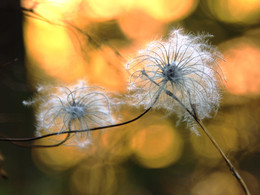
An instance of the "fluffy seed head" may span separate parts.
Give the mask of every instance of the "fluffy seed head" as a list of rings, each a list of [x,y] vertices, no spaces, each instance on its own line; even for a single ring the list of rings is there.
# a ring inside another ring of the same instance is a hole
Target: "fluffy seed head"
[[[127,63],[127,68],[131,73],[129,89],[131,93],[132,102],[136,102],[135,105],[141,105],[147,108],[151,106],[157,96],[159,96],[158,101],[152,106],[156,108],[164,108],[171,112],[176,112],[180,119],[187,121],[190,127],[194,129],[194,123],[190,114],[184,110],[184,106],[192,112],[192,106],[195,106],[198,117],[202,119],[210,116],[211,111],[217,111],[220,97],[218,87],[218,80],[222,80],[218,70],[217,60],[220,56],[219,52],[207,43],[208,35],[198,35],[184,34],[183,30],[179,29],[177,30],[173,30],[170,34],[168,40],[161,40],[150,42],[144,50],[139,51],[139,55]],[[183,105],[177,102],[176,99],[172,98],[174,95]],[[172,97],[168,95],[172,93]]]
[[[35,102],[39,102],[38,112],[36,117],[37,121],[37,135],[41,135],[47,133],[59,132],[73,130],[82,130],[91,128],[101,126],[112,124],[113,120],[111,114],[110,104],[109,99],[101,89],[96,87],[88,87],[85,82],[81,81],[77,84],[72,86],[66,87],[46,87],[40,86],[38,89],[39,94]],[[90,143],[90,136],[89,132],[81,132],[76,134],[73,140],[77,146],[84,146]]]

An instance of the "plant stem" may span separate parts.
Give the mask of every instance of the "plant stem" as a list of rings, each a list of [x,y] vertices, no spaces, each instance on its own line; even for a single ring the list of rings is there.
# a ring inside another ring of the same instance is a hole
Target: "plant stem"
[[[246,195],[251,195],[249,191],[247,186],[242,178],[236,169],[224,153],[220,146],[218,144],[204,125],[197,115],[196,106],[190,102],[192,110],[191,112],[174,94],[166,89],[164,89],[165,93],[169,96],[171,97],[179,103],[194,119],[196,122],[201,128],[209,139],[220,154],[226,163],[230,170],[237,180],[243,189]]]
[[[109,128],[122,126],[133,122],[137,120],[143,116],[149,111],[151,110],[152,106],[151,106],[142,113],[133,119],[130,120],[125,122],[115,124],[104,126],[96,127],[88,129],[74,130],[64,131],[51,133],[36,137],[26,138],[11,138],[0,136],[0,143],[1,141],[14,142],[26,142],[33,141],[49,137],[54,136],[60,135],[63,134],[70,134],[83,132],[92,131],[100,130]]]
[[[242,178],[236,169],[224,153],[218,144],[206,128],[202,122],[197,115],[196,106],[190,102],[190,103],[192,110],[192,111],[187,108],[173,93],[163,87],[164,92],[169,96],[179,103],[194,119],[204,132],[215,147],[222,157],[226,163],[230,170],[237,180],[243,189],[246,195],[251,195],[251,193],[249,191],[247,186]],[[155,82],[155,81],[152,82],[158,86],[160,85]],[[145,75],[149,78],[147,74]]]
[[[190,102],[190,107],[191,105],[192,110],[189,110],[173,93],[162,86],[161,86],[147,75],[145,71],[142,71],[142,74],[146,76],[150,81],[162,89],[165,93],[176,101],[193,117],[196,122],[201,128],[210,140],[222,157],[226,163],[230,170],[237,180],[243,189],[246,195],[251,195],[251,193],[249,191],[247,186],[242,178],[236,169],[224,153],[218,144],[206,128],[202,122],[199,118],[197,114],[196,107],[197,106],[191,103],[193,102]]]
[[[195,119],[197,123],[201,128],[204,132],[211,142],[215,147],[225,161],[228,166],[230,170],[237,180],[243,189],[246,195],[251,195],[251,194],[248,189],[248,188],[243,179],[238,172],[231,162],[220,147],[213,137],[207,129],[202,122],[202,121],[197,118]]]
[[[193,104],[191,104],[192,112],[173,94],[167,90],[166,93],[168,95],[177,101],[194,119],[196,122],[201,128],[209,139],[220,154],[226,163],[230,170],[237,180],[243,189],[246,195],[251,195],[246,184],[245,183],[243,179],[238,172],[231,162],[224,153],[220,146],[218,144],[210,133],[199,118],[196,111],[196,106]]]
[[[151,110],[151,109],[157,101],[159,97],[160,93],[159,93],[154,100],[150,107],[146,109],[146,110],[136,117],[130,120],[120,123],[104,126],[96,127],[88,129],[71,130],[58,132],[51,133],[36,137],[26,138],[12,138],[1,136],[0,137],[0,141],[10,142],[16,145],[24,147],[53,147],[58,146],[64,143],[68,140],[70,134],[76,133],[80,133],[84,132],[100,130],[110,128],[122,126],[133,122],[137,120],[143,116]],[[17,142],[27,142],[39,140],[45,138],[60,135],[62,134],[68,134],[68,135],[65,139],[58,143],[53,145],[26,145],[20,144]]]

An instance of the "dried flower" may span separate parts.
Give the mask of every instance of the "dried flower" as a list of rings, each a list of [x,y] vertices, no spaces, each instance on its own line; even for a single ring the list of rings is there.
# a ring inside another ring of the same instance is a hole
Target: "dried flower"
[[[164,108],[171,112],[175,112],[181,120],[186,121],[191,128],[197,133],[193,118],[187,110],[194,114],[194,106],[196,109],[196,114],[199,119],[210,117],[210,113],[217,110],[219,106],[219,101],[220,97],[218,87],[218,77],[221,81],[221,77],[218,71],[218,67],[217,60],[220,56],[219,52],[207,43],[208,35],[193,35],[189,34],[185,35],[181,29],[171,31],[167,41],[162,40],[154,41],[148,44],[146,49],[140,51],[138,56],[127,63],[127,68],[131,73],[129,90],[131,91],[132,102],[136,102],[135,105],[141,105],[147,108],[154,103],[153,107],[158,108]],[[159,96],[158,101],[156,98]]]
[[[39,102],[37,117],[37,130],[36,134],[39,136],[48,133],[67,131],[76,130],[82,130],[91,128],[101,126],[112,124],[113,120],[111,114],[110,103],[109,99],[101,89],[96,87],[88,87],[85,82],[81,81],[79,83],[73,86],[65,87],[38,87],[39,96],[34,101],[29,103]],[[75,136],[76,145],[83,147],[84,146],[90,143],[90,136],[89,131],[85,132],[76,133]],[[24,104],[28,104],[28,102],[24,102]]]

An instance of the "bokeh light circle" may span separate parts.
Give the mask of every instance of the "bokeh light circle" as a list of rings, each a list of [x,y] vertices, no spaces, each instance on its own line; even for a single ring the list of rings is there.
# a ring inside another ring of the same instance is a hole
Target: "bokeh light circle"
[[[199,181],[193,187],[191,191],[191,195],[225,195],[223,194],[230,195],[242,195],[243,193],[241,188],[238,183],[233,177],[231,173],[218,172],[214,172],[207,176],[197,180]]]
[[[258,23],[260,19],[260,1],[258,0],[246,0],[248,1],[242,0],[208,0],[204,2],[206,6],[204,10],[209,10],[210,13],[219,20],[230,23],[233,23],[247,25]]]
[[[238,143],[238,138],[237,131],[233,128],[229,128],[222,125],[218,125],[214,126],[212,125],[208,125],[207,127],[214,138],[220,146],[224,152],[224,153],[230,150],[231,148],[233,151],[236,147]],[[191,134],[190,138],[194,151],[201,156],[211,159],[221,158],[221,157],[219,153],[211,142],[207,136],[205,136],[203,132],[201,132],[202,136],[196,136],[195,134]]]
[[[138,6],[139,6],[147,13],[154,18],[158,20],[166,22],[179,20],[184,18],[186,17],[194,11],[197,6],[198,2],[197,0],[147,0],[141,0],[143,1],[138,1]]]
[[[149,168],[159,168],[166,167],[173,163],[178,161],[182,153],[183,146],[183,142],[180,136],[171,125],[166,122],[159,125],[150,125],[146,127],[142,127],[134,136],[132,140],[132,145],[137,162],[143,166]]]
[[[227,82],[226,83],[226,90],[231,93],[239,95],[248,94],[258,94],[260,91],[260,70],[259,66],[260,56],[259,38],[260,34],[260,29],[253,31],[252,35],[248,34],[225,42],[219,46],[223,52],[224,57],[225,61],[220,64],[226,77]]]
[[[72,193],[75,194],[111,194],[111,195],[115,193],[116,186],[116,175],[114,167],[107,164],[99,165],[94,165],[90,167],[88,166],[84,166],[84,164],[81,164],[83,165],[77,167],[74,171],[71,177],[71,181],[70,188]]]

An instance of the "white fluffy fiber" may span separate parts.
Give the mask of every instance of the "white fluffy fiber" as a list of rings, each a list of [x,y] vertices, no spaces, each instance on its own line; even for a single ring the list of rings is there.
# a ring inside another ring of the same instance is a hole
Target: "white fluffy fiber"
[[[171,32],[167,40],[161,40],[150,42],[144,50],[139,51],[138,56],[131,60],[126,65],[131,74],[129,88],[131,101],[128,101],[136,106],[143,106],[146,108],[150,107],[154,102],[156,97],[160,96],[153,106],[155,108],[164,108],[170,112],[174,112],[178,115],[179,119],[187,122],[189,127],[197,133],[194,127],[194,122],[193,118],[185,109],[185,108],[193,112],[192,105],[196,107],[197,116],[201,119],[209,117],[211,112],[216,112],[219,106],[219,100],[220,98],[218,86],[218,80],[222,80],[218,70],[218,66],[217,61],[221,54],[207,42],[208,35],[197,35],[185,34],[182,29],[178,29]],[[169,96],[169,92],[182,103],[182,105],[177,101],[173,97]]]

